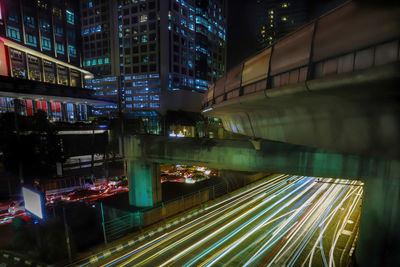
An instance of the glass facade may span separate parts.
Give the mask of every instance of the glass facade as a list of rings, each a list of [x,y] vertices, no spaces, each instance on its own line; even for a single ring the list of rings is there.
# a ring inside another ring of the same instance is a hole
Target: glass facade
[[[87,120],[90,111],[86,103],[80,99],[73,103],[69,103],[75,89],[70,89],[71,93],[62,89],[59,85],[83,88],[83,76],[91,74],[80,68],[81,46],[79,32],[80,26],[76,22],[80,20],[77,14],[79,1],[37,0],[30,1],[2,1],[1,6],[0,27],[4,27],[1,34],[4,39],[1,42],[4,47],[5,57],[10,60],[6,70],[2,70],[3,74],[14,78],[56,84],[58,92],[62,91],[65,95],[59,95],[55,98],[52,94],[46,95],[47,91],[39,101],[37,95],[30,97],[30,92],[13,92],[20,94],[19,98],[11,97],[0,97],[0,112],[14,111],[14,103],[19,103],[19,111],[22,115],[31,116],[38,110],[46,112],[50,120],[57,121],[61,120],[68,121]],[[15,80],[15,82],[32,85],[32,82],[22,82]],[[42,89],[41,93],[48,89],[46,84]],[[62,100],[64,96],[69,97],[67,101]],[[37,89],[35,83],[31,91]]]
[[[208,89],[209,85],[225,73],[226,27],[225,0],[164,0],[160,1],[154,0],[114,0],[95,1],[83,0],[80,2],[81,34],[83,41],[83,64],[85,68],[95,74],[95,79],[86,82],[86,88],[96,88],[96,95],[112,98],[117,100],[123,111],[128,112],[134,110],[160,110],[168,107],[170,103],[163,97],[164,92],[185,90],[189,92],[202,93]],[[111,88],[109,83],[103,80],[109,77],[118,77],[119,81]],[[104,107],[104,114],[110,114],[109,105]],[[98,114],[103,115],[99,108]]]
[[[123,88],[123,102],[126,111],[133,109],[157,109],[169,105],[162,98],[159,92],[163,90],[175,91],[180,90],[203,92],[207,90],[210,84],[223,75],[225,71],[226,30],[225,1],[216,0],[198,1],[167,0],[163,2],[147,0],[149,1],[121,1],[118,11],[119,22],[120,66]],[[167,23],[162,23],[162,17],[167,17]],[[169,60],[163,61],[163,57]]]

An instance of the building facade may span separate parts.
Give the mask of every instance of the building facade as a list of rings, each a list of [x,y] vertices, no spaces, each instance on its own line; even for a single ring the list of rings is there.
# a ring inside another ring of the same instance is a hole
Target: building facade
[[[89,115],[89,109],[88,105],[96,103],[104,103],[93,98],[87,90],[83,89],[84,79],[92,77],[91,73],[81,68],[81,50],[79,14],[76,1],[66,0],[5,0],[0,3],[0,77],[5,85],[0,90],[0,112],[15,111],[24,115],[31,115],[38,110],[46,112],[52,121],[72,121],[87,120]]]
[[[98,11],[103,17],[102,7],[113,2],[116,6],[116,12],[111,15],[105,15],[115,9],[110,8],[104,12],[104,17],[109,18],[107,23],[114,26],[107,26],[108,33],[103,32],[104,28],[100,19],[96,22],[96,15],[88,18],[88,25],[83,18],[82,28],[85,68],[94,73],[99,80],[110,76],[119,78],[119,89],[115,98],[119,99],[120,107],[123,112],[136,112],[154,114],[153,110],[163,115],[168,109],[200,110],[202,93],[206,91],[209,85],[225,73],[226,30],[225,1],[221,0],[121,0],[117,1],[105,0],[90,1],[84,0],[81,13],[83,17],[89,14],[87,10],[92,9],[94,14]],[[112,66],[106,69],[107,73],[98,73],[92,68],[96,58],[96,69],[99,64],[98,60],[110,56],[108,61]],[[92,45],[99,35],[109,37],[108,44],[118,44],[107,49],[99,43]],[[98,86],[100,94],[107,94],[110,90],[103,86]],[[96,89],[92,81],[91,88]],[[100,84],[95,78],[95,83]]]
[[[85,80],[85,87],[95,91],[94,95],[112,100],[114,102],[106,105],[97,105],[93,107],[93,115],[114,117],[118,114],[118,103],[120,99],[120,65],[118,15],[118,1],[102,0],[81,0],[80,5],[81,27],[83,58],[83,67],[87,70],[94,74],[94,78]]]
[[[257,9],[259,13],[257,17],[258,30],[259,48],[262,49],[270,45],[283,36],[308,22],[311,18],[311,7],[307,0],[293,1],[295,0],[261,0],[257,2],[258,7]]]

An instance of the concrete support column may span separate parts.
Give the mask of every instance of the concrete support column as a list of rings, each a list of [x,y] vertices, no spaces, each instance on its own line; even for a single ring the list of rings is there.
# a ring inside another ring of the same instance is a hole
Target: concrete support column
[[[162,200],[161,190],[160,171],[160,165],[157,163],[151,163],[153,162],[137,159],[133,160],[128,160],[128,168],[127,174],[129,185],[129,200],[131,205],[138,207],[150,207]]]
[[[357,265],[362,267],[366,266],[370,267],[375,266],[400,266],[400,181],[399,177],[384,178],[383,176],[379,178],[370,178],[365,182],[362,212],[361,216],[360,237],[356,257]]]

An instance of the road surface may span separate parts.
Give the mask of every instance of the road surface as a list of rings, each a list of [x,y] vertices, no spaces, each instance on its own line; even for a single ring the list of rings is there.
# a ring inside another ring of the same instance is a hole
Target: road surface
[[[80,262],[79,266],[226,266],[270,266],[274,265],[285,266],[343,266],[353,251],[357,233],[363,188],[361,182],[357,181],[283,175],[278,175],[245,191],[240,192],[225,200],[208,207],[197,217],[144,240],[132,240],[129,245],[119,246],[115,249],[106,251],[90,258],[90,261]]]

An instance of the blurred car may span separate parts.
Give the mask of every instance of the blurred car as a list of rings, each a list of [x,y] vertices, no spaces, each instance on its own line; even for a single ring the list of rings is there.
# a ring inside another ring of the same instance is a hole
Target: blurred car
[[[93,190],[87,189],[77,189],[73,191],[65,196],[65,200],[72,201],[77,201],[92,197],[95,197],[99,195],[100,193],[100,191]]]
[[[9,206],[8,211],[10,214],[14,215],[18,213],[24,212],[25,211],[24,202],[23,200],[15,200],[17,201],[12,201]]]

